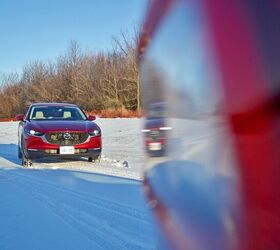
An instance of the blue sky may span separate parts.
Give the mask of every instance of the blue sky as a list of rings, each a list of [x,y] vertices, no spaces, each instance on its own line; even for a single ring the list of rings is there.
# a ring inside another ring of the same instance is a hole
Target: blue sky
[[[82,47],[94,51],[110,49],[112,36],[119,36],[121,31],[132,32],[133,26],[141,24],[146,7],[147,0],[43,0],[0,0],[0,30],[1,34],[0,45],[0,73],[20,72],[23,65],[28,62],[36,60],[46,60],[53,59],[64,52],[72,39],[79,42]]]

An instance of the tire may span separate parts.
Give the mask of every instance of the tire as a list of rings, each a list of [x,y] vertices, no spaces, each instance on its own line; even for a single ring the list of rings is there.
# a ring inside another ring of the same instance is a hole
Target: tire
[[[100,155],[93,157],[94,163],[100,163],[101,159],[101,155]]]
[[[23,154],[22,155],[22,166],[27,168],[32,166],[32,161],[29,159]]]
[[[90,157],[88,158],[88,162],[100,163],[101,157],[101,155],[97,155],[99,156]]]
[[[22,154],[21,149],[18,144],[18,158],[21,159],[22,159]]]

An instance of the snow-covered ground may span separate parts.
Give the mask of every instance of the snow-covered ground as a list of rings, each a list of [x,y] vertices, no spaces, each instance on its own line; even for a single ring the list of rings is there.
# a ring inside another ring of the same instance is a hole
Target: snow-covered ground
[[[141,181],[144,157],[142,145],[141,128],[143,122],[139,119],[96,119],[103,132],[103,148],[101,164],[90,163],[85,160],[45,160],[35,161],[33,167],[27,169],[20,166],[20,161],[17,157],[17,122],[0,123],[0,249],[155,249],[155,238],[154,225],[141,188]],[[128,161],[128,167],[124,163]]]

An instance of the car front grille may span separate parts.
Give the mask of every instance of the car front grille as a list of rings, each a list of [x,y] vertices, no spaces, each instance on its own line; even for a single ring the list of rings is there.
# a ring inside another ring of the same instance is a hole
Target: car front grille
[[[88,138],[88,134],[87,133],[71,132],[54,132],[50,133],[47,133],[45,136],[46,140],[51,144],[63,146],[72,146],[77,144],[81,144],[85,142]]]
[[[157,141],[160,136],[160,132],[157,130],[154,130],[150,131],[149,135],[150,133],[150,137],[153,141]]]

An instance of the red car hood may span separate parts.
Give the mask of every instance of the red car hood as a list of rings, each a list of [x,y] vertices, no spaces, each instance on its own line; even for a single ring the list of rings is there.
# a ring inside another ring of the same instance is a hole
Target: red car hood
[[[87,132],[85,133],[91,132],[95,129],[98,128],[97,124],[91,121],[31,121],[29,124],[29,129],[33,129],[39,132],[48,133],[46,132],[63,131],[70,131],[83,132]]]

